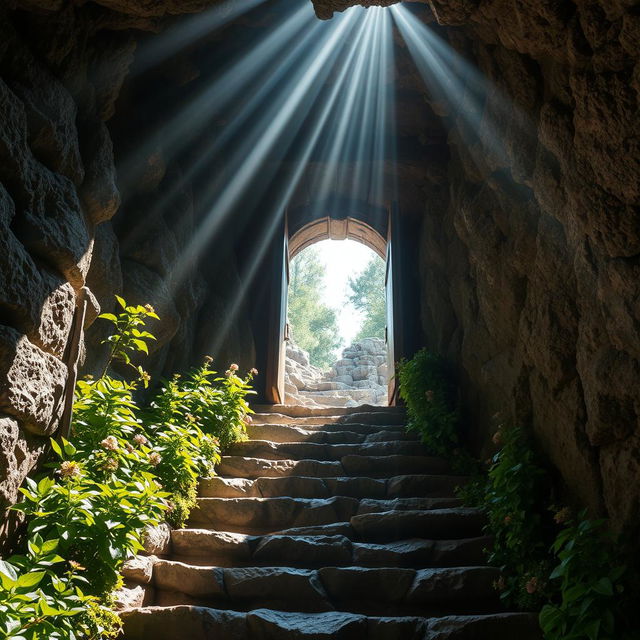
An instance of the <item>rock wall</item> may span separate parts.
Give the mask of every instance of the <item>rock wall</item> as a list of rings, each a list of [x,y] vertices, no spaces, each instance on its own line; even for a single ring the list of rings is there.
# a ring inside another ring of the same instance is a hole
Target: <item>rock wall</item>
[[[83,6],[64,1],[11,0],[0,8],[0,520],[0,541],[8,536],[15,523],[3,513],[17,499],[19,486],[47,450],[49,438],[58,432],[66,400],[73,389],[73,371],[78,354],[86,372],[101,372],[106,354],[100,343],[110,329],[105,321],[94,322],[100,310],[112,311],[116,292],[132,303],[152,303],[162,318],[151,330],[159,337],[145,366],[155,375],[183,368],[215,349],[223,371],[232,360],[247,368],[253,365],[254,353],[250,327],[243,321],[228,321],[246,310],[246,304],[236,304],[230,289],[240,278],[232,243],[212,259],[177,264],[190,245],[197,220],[197,185],[181,176],[182,157],[167,153],[156,137],[149,137],[150,112],[140,93],[150,82],[131,73],[140,43],[146,41],[148,31],[163,31],[177,14],[201,10],[213,2],[186,3],[98,2]],[[166,88],[185,86],[185,78],[160,67],[153,77]],[[86,300],[85,337],[75,351],[72,338]],[[156,108],[159,119],[169,117]]]
[[[427,345],[458,363],[464,388],[464,398],[475,432],[469,434],[477,450],[489,450],[493,414],[530,427],[563,479],[569,497],[611,517],[615,527],[640,526],[640,389],[637,384],[640,362],[640,16],[635,0],[524,0],[470,3],[465,0],[428,0],[421,5],[405,3],[483,75],[463,78],[456,101],[435,100],[433,93],[423,92],[427,103],[448,129],[448,159],[442,159],[442,173],[424,184],[426,204],[421,237],[422,318]],[[313,0],[319,16],[325,18],[356,2]],[[459,59],[450,55],[449,62],[460,77]]]
[[[352,407],[365,404],[383,406],[388,405],[387,380],[387,349],[383,340],[376,338],[367,338],[354,342],[342,352],[342,358],[325,372],[309,363],[309,354],[291,341],[287,342],[285,366],[285,379],[286,403],[312,407],[317,406],[341,406]]]

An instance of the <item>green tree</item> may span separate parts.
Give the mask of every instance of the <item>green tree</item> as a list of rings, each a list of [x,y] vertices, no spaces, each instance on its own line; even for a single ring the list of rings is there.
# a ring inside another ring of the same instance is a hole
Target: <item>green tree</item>
[[[363,323],[355,338],[357,340],[369,337],[384,338],[386,321],[385,284],[385,262],[374,254],[361,273],[354,277],[349,278],[348,284],[351,292],[348,296],[348,300],[363,316]]]
[[[311,364],[327,369],[335,360],[335,350],[342,345],[338,333],[337,316],[336,311],[321,301],[324,285],[324,269],[316,248],[311,246],[303,251],[291,261],[289,295],[288,318],[295,343],[309,353]]]

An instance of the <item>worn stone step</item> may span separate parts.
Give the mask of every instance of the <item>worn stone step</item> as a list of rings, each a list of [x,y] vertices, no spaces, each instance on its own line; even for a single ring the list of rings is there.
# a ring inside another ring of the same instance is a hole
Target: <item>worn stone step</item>
[[[415,537],[434,539],[456,539],[478,537],[482,535],[483,528],[486,523],[486,518],[480,510],[469,508],[457,508],[425,511],[392,511],[354,515],[349,522],[362,540],[384,542]]]
[[[249,424],[247,428],[247,434],[251,440],[265,440],[278,443],[293,442],[308,442],[326,444],[351,444],[393,441],[418,441],[417,435],[397,428],[372,427],[368,425],[347,425],[337,429],[321,429],[322,425],[307,428],[293,425],[261,424]],[[361,428],[367,426],[366,430]]]
[[[384,544],[354,542],[354,529],[345,530],[347,534],[307,535],[294,535],[278,534],[259,536],[203,529],[180,529],[172,532],[173,560],[187,559],[189,563],[222,566],[242,566],[266,564],[276,566],[306,567],[358,565],[371,567],[394,566],[419,568],[481,565],[485,563],[484,549],[490,546],[491,538],[483,537],[458,540],[428,540],[416,538],[401,540]]]
[[[344,457],[353,455],[364,456],[378,456],[401,455],[418,456],[427,453],[422,445],[416,442],[399,441],[347,444],[326,444],[310,442],[273,442],[265,440],[249,440],[233,444],[225,450],[226,455],[235,455],[239,456],[279,460],[288,459],[301,460],[306,459],[326,461],[340,460]]]
[[[425,475],[451,474],[449,465],[444,459],[428,456],[394,455],[378,456],[346,455],[339,461],[300,460],[284,459],[278,460],[239,456],[223,456],[216,470],[219,476],[255,479],[261,477],[301,476],[321,478],[347,476],[355,477],[364,476],[375,478],[385,478],[403,473]]]
[[[386,455],[382,456],[364,455],[346,455],[340,460],[344,471],[344,475],[355,476],[386,477],[402,474],[448,474],[451,470],[449,465],[445,460],[436,457],[416,455]]]
[[[236,456],[222,456],[221,461],[215,471],[221,476],[226,476],[253,479],[264,477],[302,476],[316,478],[341,476],[345,474],[341,463],[336,461],[298,460],[270,460],[266,459]]]
[[[377,479],[366,477],[351,477],[321,478],[300,476],[262,477],[255,479],[214,477],[201,480],[198,493],[202,497],[218,497],[223,498],[295,496],[305,498],[326,498],[334,496],[346,496],[358,498],[387,498],[434,497],[451,498],[455,497],[455,489],[463,483],[461,477],[436,475],[394,476],[388,479]]]
[[[460,506],[460,501],[456,498],[398,498],[390,500],[366,499],[361,500],[345,496],[335,496],[328,498],[300,498],[284,497],[262,498],[197,498],[197,507],[191,512],[190,523],[238,532],[271,531],[292,527],[322,525],[342,521],[348,521],[354,516],[394,511],[416,513],[421,511],[434,510],[441,512]]]
[[[355,433],[367,436],[372,436],[384,432],[401,436],[408,433],[406,429],[402,424],[394,425],[374,425],[359,423],[351,423],[347,424],[337,423],[327,423],[329,424],[301,425],[299,428],[309,431],[325,431],[330,433],[343,432],[347,431],[351,433]]]
[[[261,404],[252,405],[253,410],[258,414],[271,414],[276,413],[292,417],[313,417],[324,416],[339,417],[352,414],[365,413],[400,414],[406,417],[406,411],[405,407],[399,406],[390,406],[368,405],[364,404],[357,407],[342,408],[334,407],[330,408],[322,407],[313,408],[300,405],[286,404],[275,404],[273,405]]]
[[[324,499],[314,499],[285,497],[269,498],[198,498],[197,507],[192,511],[189,521],[191,525],[211,527],[224,530],[251,533],[261,533],[270,532],[286,528],[327,524],[342,521],[347,521],[358,512],[358,499],[340,496]]]
[[[498,570],[490,567],[461,567],[420,569],[389,567],[366,568],[357,566],[335,567],[327,566],[316,569],[303,569],[275,566],[228,568],[201,566],[166,560],[158,560],[153,566],[153,584],[157,591],[162,592],[161,601],[168,603],[173,601],[171,593],[182,594],[200,603],[227,603],[234,608],[253,607],[266,602],[285,611],[326,611],[336,609],[357,612],[376,610],[369,606],[375,603],[384,611],[402,613],[425,607],[430,611],[458,612],[463,604],[466,611],[476,613],[500,609],[499,599],[493,585],[499,574]]]
[[[368,435],[347,430],[333,431],[315,429],[317,430],[312,430],[301,427],[290,425],[260,424],[252,424],[247,426],[247,434],[251,440],[264,440],[281,443],[288,442],[337,443],[362,443]]]
[[[166,607],[149,607],[127,611],[122,614],[125,640],[177,640],[185,637],[191,640],[210,640],[219,636],[229,640],[325,640],[512,640],[542,640],[535,615],[522,613],[506,613],[478,616],[453,616],[437,618],[411,617],[371,617],[334,611],[311,614],[287,613],[265,609],[260,609],[244,612],[189,606]]]

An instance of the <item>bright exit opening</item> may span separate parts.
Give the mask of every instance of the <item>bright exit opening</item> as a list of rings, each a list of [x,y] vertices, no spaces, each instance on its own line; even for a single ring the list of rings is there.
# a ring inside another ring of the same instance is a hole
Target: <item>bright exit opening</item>
[[[388,367],[387,363],[385,285],[385,260],[371,248],[360,242],[346,240],[324,240],[310,244],[298,252],[290,261],[287,318],[288,327],[285,366],[285,399],[287,404],[352,407],[365,404],[388,405]]]

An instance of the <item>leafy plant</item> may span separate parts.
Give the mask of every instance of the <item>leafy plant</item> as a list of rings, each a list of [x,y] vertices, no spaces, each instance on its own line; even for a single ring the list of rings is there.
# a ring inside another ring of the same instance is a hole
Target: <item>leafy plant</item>
[[[86,615],[89,610],[99,607],[94,598],[84,595],[79,585],[87,582],[77,572],[74,566],[66,562],[58,553],[59,539],[45,540],[38,533],[29,540],[27,554],[14,556],[5,561],[0,559],[0,638],[19,640],[26,639],[51,638],[57,640],[72,640],[79,637],[97,638],[105,629],[96,624]]]
[[[566,528],[559,533],[552,547],[553,553],[559,563],[550,575],[552,582],[558,583],[559,593],[552,602],[544,606],[540,615],[540,623],[546,638],[550,640],[618,640],[622,638],[632,639],[631,630],[628,581],[630,573],[629,568],[618,560],[620,548],[611,534],[605,530],[605,520],[589,520],[584,511],[578,520],[570,520]]]
[[[54,441],[54,447],[61,461],[57,471],[60,481],[45,475],[38,483],[29,478],[21,491],[25,498],[16,508],[27,515],[29,534],[58,540],[58,554],[82,567],[88,583],[87,591],[92,595],[100,596],[109,593],[121,584],[119,571],[124,560],[142,549],[142,537],[145,527],[158,524],[167,508],[166,499],[169,494],[162,492],[154,476],[149,470],[152,465],[143,451],[120,451],[115,439],[105,441],[109,457],[103,458],[103,451],[96,451],[86,460],[79,459],[78,450],[69,442],[63,441],[63,448]]]
[[[469,453],[461,447],[459,433],[460,415],[458,407],[456,385],[443,359],[422,348],[409,360],[403,360],[398,363],[399,394],[407,406],[408,420],[407,428],[420,434],[422,441],[433,454],[446,458],[450,461],[454,470],[472,474],[477,468],[477,464]]]
[[[204,434],[203,426],[222,435],[227,444],[244,435],[244,421],[250,412],[246,399],[253,373],[242,379],[236,375],[237,366],[232,365],[224,378],[212,379],[215,373],[207,368],[211,358],[188,374],[183,382],[178,375],[162,387],[149,407],[142,409],[134,397],[140,380],[147,387],[150,375],[131,362],[136,353],[148,354],[147,341],[154,337],[142,328],[147,318],[158,318],[151,306],[129,306],[118,297],[122,313],[101,315],[115,325],[115,333],[106,340],[112,347],[107,367],[97,381],[90,377],[77,383],[72,430],[73,443],[51,441],[57,460],[49,465],[53,472],[36,480],[29,478],[21,490],[24,500],[13,508],[25,514],[27,523],[27,552],[0,563],[0,640],[11,638],[17,640],[96,638],[117,637],[120,626],[118,616],[109,609],[112,592],[121,585],[120,569],[124,561],[141,550],[144,530],[166,518],[180,526],[194,506],[198,477],[212,475],[219,458],[220,445],[216,436]],[[120,361],[135,371],[139,380],[121,380],[108,375],[110,365]]]
[[[138,329],[145,324],[148,318],[160,319],[151,305],[136,305],[128,306],[122,297],[115,295],[116,300],[123,312],[117,315],[109,313],[102,314],[98,317],[111,321],[115,326],[115,332],[102,342],[111,344],[111,351],[103,372],[103,378],[115,360],[133,368],[147,384],[149,379],[147,375],[140,366],[136,366],[132,363],[131,354],[142,352],[147,355],[149,353],[147,341],[156,339],[150,332]]]
[[[539,462],[528,440],[520,428],[500,428],[494,436],[494,442],[502,447],[495,455],[489,470],[484,499],[484,507],[488,517],[488,531],[493,537],[493,545],[488,557],[489,563],[501,569],[502,577],[497,586],[504,601],[526,610],[536,610],[547,597],[547,577],[550,571],[550,562],[547,551],[553,530],[551,523],[542,516],[547,513],[546,506],[550,489],[546,472]]]

